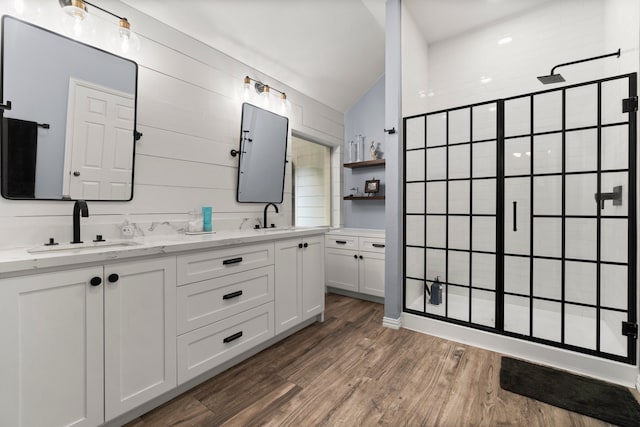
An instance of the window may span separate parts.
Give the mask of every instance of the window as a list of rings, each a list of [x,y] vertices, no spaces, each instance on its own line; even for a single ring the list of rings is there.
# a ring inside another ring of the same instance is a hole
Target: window
[[[331,225],[331,181],[330,172],[331,148],[297,137],[292,135],[292,160],[293,192],[292,196],[294,225],[298,227],[327,226]]]

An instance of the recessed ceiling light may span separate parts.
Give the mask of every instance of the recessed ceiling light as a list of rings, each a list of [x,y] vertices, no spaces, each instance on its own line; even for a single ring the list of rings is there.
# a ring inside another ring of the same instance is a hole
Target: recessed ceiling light
[[[424,90],[420,90],[418,93],[419,97],[422,98],[426,97],[426,92]]]
[[[500,45],[504,45],[509,43],[513,40],[511,36],[506,35],[504,36],[498,40],[497,44]]]
[[[487,76],[482,76],[480,77],[480,81],[482,84],[486,84],[492,81],[492,78]]]

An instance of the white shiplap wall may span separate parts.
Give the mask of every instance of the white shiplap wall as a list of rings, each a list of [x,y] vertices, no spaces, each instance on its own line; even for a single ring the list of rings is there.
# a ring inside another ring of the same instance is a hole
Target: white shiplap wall
[[[170,221],[175,229],[186,221],[190,210],[205,205],[213,205],[214,229],[236,229],[245,218],[250,218],[249,225],[262,214],[263,204],[240,204],[236,202],[237,159],[230,156],[229,151],[238,145],[242,98],[242,79],[246,74],[286,91],[290,101],[289,116],[291,130],[335,147],[343,143],[343,114],[312,99],[244,64],[143,14],[116,0],[100,1],[100,6],[128,18],[141,40],[140,50],[129,55],[139,65],[137,127],[144,135],[136,145],[134,199],[130,202],[93,202],[89,203],[90,217],[82,220],[83,237],[87,238],[98,233],[110,237],[119,237],[119,226],[126,217],[140,225],[139,230],[147,234],[151,222]],[[51,236],[63,242],[71,238],[71,221],[72,203],[52,201],[13,201],[0,198],[0,248],[41,243]],[[0,2],[0,13],[9,14],[60,33],[69,30],[64,25],[64,15],[57,2],[49,0],[23,0],[24,10],[21,14],[13,2]],[[109,51],[105,32],[114,30],[117,22],[95,9],[92,14],[92,26],[96,34],[91,44]],[[279,215],[269,214],[277,225],[291,225],[291,171],[289,163],[286,173],[284,201]],[[339,224],[339,205],[334,205],[333,220]],[[164,225],[155,228],[155,232],[172,232],[171,227]]]

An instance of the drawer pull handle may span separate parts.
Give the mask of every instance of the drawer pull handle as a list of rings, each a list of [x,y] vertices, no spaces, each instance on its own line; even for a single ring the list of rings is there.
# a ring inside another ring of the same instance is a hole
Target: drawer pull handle
[[[223,295],[223,300],[231,299],[237,297],[241,296],[244,293],[242,292],[244,291],[241,290],[237,291]]]
[[[241,331],[234,334],[223,339],[224,344],[225,343],[229,343],[243,336],[243,332]]]
[[[337,245],[338,244],[342,244],[343,245],[347,243],[347,241],[341,240],[336,240]]]
[[[381,244],[373,243],[372,246],[376,248],[385,248],[385,244]]]
[[[223,265],[227,265],[239,263],[243,261],[243,257],[240,257],[236,258],[228,259],[223,261]]]

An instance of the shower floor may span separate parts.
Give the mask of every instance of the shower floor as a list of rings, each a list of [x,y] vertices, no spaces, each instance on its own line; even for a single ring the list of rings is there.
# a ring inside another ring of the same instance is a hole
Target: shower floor
[[[565,310],[565,344],[572,345],[592,350],[596,350],[596,309],[572,306],[568,306]],[[559,309],[554,309],[554,305],[559,308],[559,303],[534,300],[533,323],[533,337],[544,339],[556,342],[561,342],[561,314]],[[608,316],[600,322],[600,350],[615,355],[625,356],[627,352],[627,337],[620,334],[620,325],[624,318],[624,313],[614,313],[618,316]],[[471,315],[471,323],[495,328],[495,301],[487,296],[493,297],[493,293],[473,290],[473,308]],[[529,335],[529,306],[521,303],[512,303],[505,301],[504,309],[505,317],[505,331],[526,335]],[[453,292],[449,292],[448,318],[469,322],[469,304],[468,289],[460,288]],[[446,296],[443,291],[443,303],[439,305],[426,304],[426,313],[445,317]],[[424,296],[413,299],[407,306],[408,309],[422,312],[424,308]],[[481,292],[480,296],[474,295]]]

